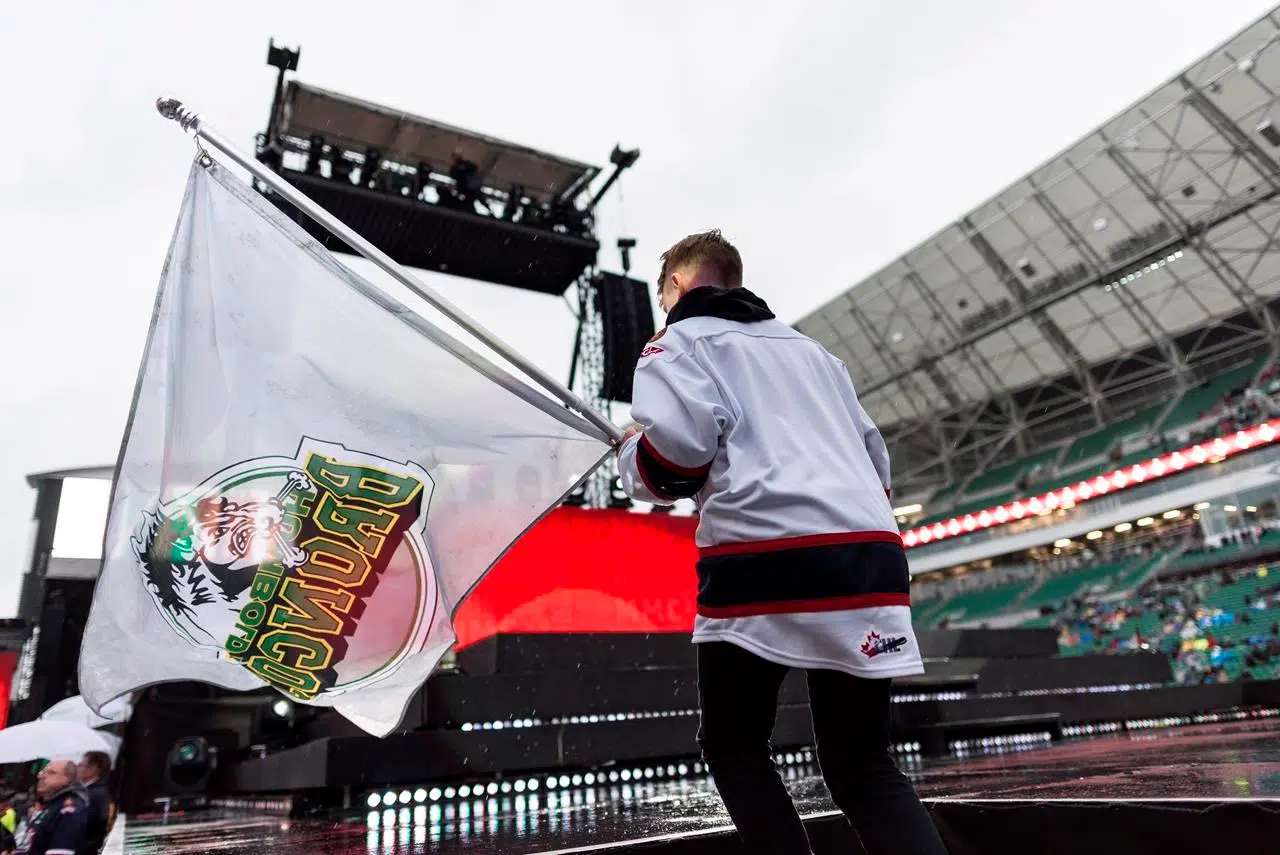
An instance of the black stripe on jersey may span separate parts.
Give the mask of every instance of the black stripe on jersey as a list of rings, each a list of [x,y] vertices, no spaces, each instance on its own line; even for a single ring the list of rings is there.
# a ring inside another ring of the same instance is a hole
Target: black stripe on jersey
[[[736,551],[725,554],[705,554],[698,560],[698,614],[714,619],[766,614],[829,611],[886,606],[909,605],[910,576],[905,551],[899,543],[865,541],[827,544],[752,552]]]
[[[647,488],[660,498],[675,499],[692,497],[705,485],[710,468],[710,464],[694,469],[676,466],[663,458],[653,447],[646,436],[642,435],[637,445],[636,463],[641,477]]]

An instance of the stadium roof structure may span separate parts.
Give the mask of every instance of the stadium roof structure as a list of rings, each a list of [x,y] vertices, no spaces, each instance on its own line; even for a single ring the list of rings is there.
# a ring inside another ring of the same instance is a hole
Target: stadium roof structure
[[[1123,417],[1156,396],[1191,387],[1246,354],[1274,348],[1280,335],[1280,107],[1280,13],[1278,8],[1040,167],[799,322],[797,326],[846,361],[866,408],[881,426],[893,452],[898,493],[946,483],[963,474]]]

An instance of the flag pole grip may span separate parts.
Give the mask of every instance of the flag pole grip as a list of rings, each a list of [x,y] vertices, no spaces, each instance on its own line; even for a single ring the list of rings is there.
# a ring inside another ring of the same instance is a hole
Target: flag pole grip
[[[555,398],[601,430],[617,445],[624,433],[617,425],[593,409],[578,395],[498,338],[443,297],[411,275],[400,265],[330,213],[255,159],[246,156],[219,132],[205,123],[199,115],[177,99],[157,98],[156,108],[160,115],[175,122],[246,170],[365,258],[518,368]]]

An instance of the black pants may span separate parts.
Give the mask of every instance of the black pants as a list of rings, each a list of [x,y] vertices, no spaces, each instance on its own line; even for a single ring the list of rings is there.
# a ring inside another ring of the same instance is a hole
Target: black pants
[[[715,784],[748,852],[764,855],[802,855],[811,851],[803,825],[772,761],[770,740],[776,717],[778,693],[788,668],[768,661],[728,642],[698,643],[698,680],[701,717],[698,740]],[[819,764],[829,792],[858,835],[868,855],[945,855],[946,850],[927,812],[889,754],[890,679],[864,679],[830,670],[809,670],[807,680]]]

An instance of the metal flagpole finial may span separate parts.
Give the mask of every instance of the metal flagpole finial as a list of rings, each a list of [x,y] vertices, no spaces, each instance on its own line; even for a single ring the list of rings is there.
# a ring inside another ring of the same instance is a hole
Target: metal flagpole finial
[[[184,106],[182,102],[176,99],[160,97],[156,101],[156,109],[164,118],[178,122],[185,131],[199,131],[200,117],[196,112]]]

